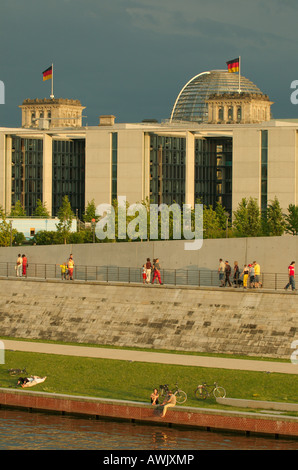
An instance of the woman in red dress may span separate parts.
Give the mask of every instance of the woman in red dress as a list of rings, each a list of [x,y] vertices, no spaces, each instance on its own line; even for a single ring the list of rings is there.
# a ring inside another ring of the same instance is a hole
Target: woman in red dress
[[[28,264],[27,258],[25,254],[23,254],[22,257],[23,261],[22,268],[22,276],[25,276],[26,277],[27,266]]]

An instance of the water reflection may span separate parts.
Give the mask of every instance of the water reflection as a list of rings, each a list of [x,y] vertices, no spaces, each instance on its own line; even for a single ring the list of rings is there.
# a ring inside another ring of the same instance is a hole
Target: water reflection
[[[155,426],[81,418],[52,415],[40,413],[31,413],[15,410],[0,410],[0,450],[15,450],[132,450],[298,450],[298,440],[272,439],[260,437],[247,437],[235,434],[208,432],[197,430],[185,430]]]

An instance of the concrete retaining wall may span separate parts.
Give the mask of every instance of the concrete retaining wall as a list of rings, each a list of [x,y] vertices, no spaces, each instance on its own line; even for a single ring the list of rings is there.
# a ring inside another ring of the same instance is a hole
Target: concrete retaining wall
[[[114,285],[110,284],[51,281],[30,281],[20,280],[0,280],[0,336],[37,339],[48,339],[62,341],[130,347],[225,353],[290,359],[292,352],[291,345],[293,341],[298,339],[298,322],[297,295],[290,293],[244,292],[231,289],[183,288],[160,286]]]
[[[286,235],[281,237],[269,237],[204,240],[202,248],[195,251],[185,251],[185,243],[192,243],[179,240],[175,241],[142,242],[124,243],[106,243],[94,244],[12,247],[0,248],[0,262],[15,262],[19,253],[26,253],[30,263],[53,264],[62,263],[68,259],[71,252],[74,256],[75,264],[83,266],[104,266],[141,267],[148,257],[152,259],[159,257],[162,269],[206,269],[217,270],[219,257],[229,261],[231,265],[237,260],[240,267],[255,260],[259,262],[263,273],[287,273],[288,266],[292,260],[298,261],[298,237]]]
[[[119,400],[108,400],[85,397],[78,397],[66,395],[52,394],[42,392],[14,391],[7,389],[0,389],[0,406],[24,408],[32,410],[53,411],[71,414],[80,414],[101,417],[153,423],[165,423],[169,425],[198,427],[209,430],[241,432],[272,435],[284,437],[289,435],[293,438],[298,436],[298,424],[296,418],[253,415],[249,415],[239,412],[228,412],[182,407],[177,406],[167,411],[166,417],[161,420],[159,409],[142,403],[132,402],[126,402]]]

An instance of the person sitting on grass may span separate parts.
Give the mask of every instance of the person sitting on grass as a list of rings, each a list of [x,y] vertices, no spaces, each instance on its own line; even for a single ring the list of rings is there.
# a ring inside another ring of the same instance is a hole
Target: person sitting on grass
[[[47,377],[46,376],[41,378],[37,376],[32,376],[28,377],[24,377],[26,378],[19,377],[17,384],[18,385],[20,384],[22,388],[24,388],[31,387],[40,383],[44,382]]]
[[[151,393],[151,404],[154,405],[158,405],[159,403],[158,399],[159,397],[158,391],[156,388],[153,391],[152,395]]]

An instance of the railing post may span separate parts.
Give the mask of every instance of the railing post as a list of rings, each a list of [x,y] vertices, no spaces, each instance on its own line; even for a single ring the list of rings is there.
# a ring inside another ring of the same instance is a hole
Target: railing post
[[[277,290],[277,273],[275,273],[275,290]]]

